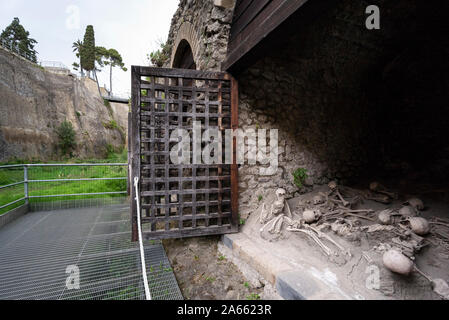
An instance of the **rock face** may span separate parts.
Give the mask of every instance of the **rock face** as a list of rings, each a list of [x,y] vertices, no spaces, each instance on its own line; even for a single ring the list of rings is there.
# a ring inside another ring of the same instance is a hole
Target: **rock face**
[[[105,155],[107,149],[112,147],[117,150],[124,147],[126,143],[127,121],[128,106],[117,104],[106,106],[99,94],[96,83],[89,79],[79,79],[71,75],[62,75],[49,72],[0,47],[0,162],[16,159],[38,159],[43,160],[56,159],[60,153],[57,146],[58,139],[55,130],[64,120],[70,121],[76,132],[77,149],[73,152],[75,157],[82,158],[101,157]]]
[[[219,1],[205,0],[207,1],[187,0],[181,0],[178,8],[173,17],[167,43],[172,49],[171,61],[167,63],[166,67],[172,67],[173,62],[177,47],[181,40],[187,40],[192,49],[195,62],[198,70],[220,70],[222,62],[226,56],[228,40],[233,14],[234,0]]]

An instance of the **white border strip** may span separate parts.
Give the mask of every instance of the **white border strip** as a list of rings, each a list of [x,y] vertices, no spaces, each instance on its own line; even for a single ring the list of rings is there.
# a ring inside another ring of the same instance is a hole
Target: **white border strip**
[[[145,291],[146,300],[152,300],[151,297],[148,284],[146,268],[143,245],[142,241],[141,222],[141,218],[140,205],[138,187],[139,178],[138,177],[134,177],[134,183],[136,194],[136,198],[135,198],[137,205],[137,216],[138,234],[139,240],[140,254],[142,269],[142,273]]]

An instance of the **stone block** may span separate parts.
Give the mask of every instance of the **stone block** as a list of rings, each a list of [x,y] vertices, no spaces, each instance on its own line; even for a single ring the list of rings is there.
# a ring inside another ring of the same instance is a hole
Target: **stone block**
[[[235,0],[214,0],[214,5],[218,7],[229,9],[233,7],[235,2]]]

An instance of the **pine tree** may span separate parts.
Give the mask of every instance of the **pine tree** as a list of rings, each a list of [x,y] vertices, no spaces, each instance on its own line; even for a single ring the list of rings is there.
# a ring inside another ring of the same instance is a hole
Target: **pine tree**
[[[95,71],[95,59],[96,61],[95,52],[95,39],[94,30],[92,25],[87,25],[81,50],[81,65],[84,70],[88,71],[89,76],[91,71]]]
[[[29,32],[20,24],[20,20],[16,17],[8,27],[2,32],[0,36],[1,44],[8,47],[12,51],[25,56],[25,57],[33,62],[37,63],[37,53],[34,49],[35,45],[37,41],[29,37]]]
[[[96,54],[97,64],[101,67],[105,66],[103,65],[108,65],[110,69],[110,91],[109,93],[111,96],[112,92],[112,70],[114,67],[118,67],[122,70],[126,72],[127,70],[124,63],[123,62],[122,56],[120,54],[117,50],[112,48],[108,50],[103,47],[96,47]]]
[[[115,49],[112,48],[107,51],[107,60],[105,61],[105,65],[109,65],[110,67],[110,94],[112,94],[112,71],[113,67],[118,67],[122,70],[126,72],[127,70],[123,62],[122,55],[121,57],[120,53]]]

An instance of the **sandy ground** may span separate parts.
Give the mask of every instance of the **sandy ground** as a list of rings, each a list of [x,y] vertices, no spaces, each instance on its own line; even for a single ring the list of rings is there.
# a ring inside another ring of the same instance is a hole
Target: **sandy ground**
[[[188,300],[253,300],[264,299],[264,289],[262,284],[257,288],[252,285],[249,280],[245,278],[235,265],[217,251],[217,244],[220,239],[219,235],[210,237],[164,240],[163,243],[184,298]]]

